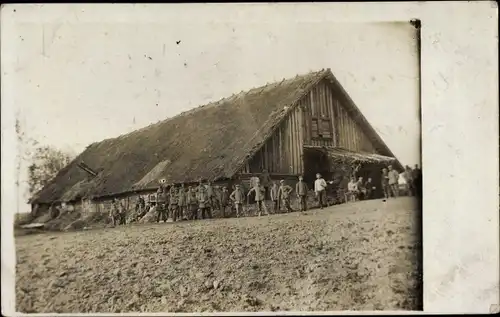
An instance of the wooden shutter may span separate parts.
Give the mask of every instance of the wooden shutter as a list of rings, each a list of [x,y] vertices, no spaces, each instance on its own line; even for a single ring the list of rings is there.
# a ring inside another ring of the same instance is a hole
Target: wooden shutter
[[[319,131],[318,119],[312,119],[311,132],[312,132],[311,134],[312,138],[318,138],[320,134]]]
[[[332,138],[333,134],[332,136],[331,120],[329,119],[322,119],[321,121],[320,132],[319,134],[324,138]]]

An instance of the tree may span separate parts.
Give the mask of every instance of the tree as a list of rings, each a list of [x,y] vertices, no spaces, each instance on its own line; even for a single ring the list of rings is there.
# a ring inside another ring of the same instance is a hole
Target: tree
[[[38,147],[34,150],[28,170],[29,194],[32,196],[39,191],[51,181],[56,176],[58,172],[68,164],[69,164],[72,159],[71,155],[62,151],[49,146],[41,146],[43,147]]]

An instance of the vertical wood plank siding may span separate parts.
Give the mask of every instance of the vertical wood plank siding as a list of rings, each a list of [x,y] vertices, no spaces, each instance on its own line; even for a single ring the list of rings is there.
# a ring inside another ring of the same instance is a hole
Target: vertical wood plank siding
[[[241,173],[259,173],[266,168],[270,173],[287,174],[300,174],[304,173],[303,156],[303,145],[341,147],[352,151],[377,153],[371,142],[361,128],[349,115],[333,92],[328,82],[322,81],[300,100],[295,108],[281,123],[275,132],[242,169]],[[312,129],[312,118],[329,119],[332,127],[331,138],[313,138]]]
[[[304,139],[304,145],[340,147],[357,152],[361,151],[366,152],[377,153],[371,142],[361,128],[348,114],[334,94],[326,81],[322,81],[306,96],[302,99],[300,104],[306,109],[304,114]],[[316,138],[312,138],[311,128],[312,117],[322,115],[331,119],[332,130],[333,138],[328,139]]]
[[[302,111],[301,107],[296,107],[281,123],[275,132],[255,155],[250,159],[248,164],[249,170],[243,169],[242,173],[260,173],[263,169],[267,169],[270,173],[287,174],[301,174],[303,171],[303,141],[302,132],[303,126],[302,117]]]

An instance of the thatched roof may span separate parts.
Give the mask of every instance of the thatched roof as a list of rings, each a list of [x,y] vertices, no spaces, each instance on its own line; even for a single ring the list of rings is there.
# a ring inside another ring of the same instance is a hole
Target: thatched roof
[[[59,172],[57,176],[32,199],[32,203],[49,203],[55,201],[68,201],[84,198],[102,197],[123,193],[156,188],[159,176],[173,183],[187,183],[205,179],[213,180],[231,178],[258,149],[273,132],[275,127],[304,95],[321,80],[325,78],[336,81],[331,71],[327,69],[311,73],[253,89],[189,111],[125,135],[92,144],[72,162]],[[77,166],[81,162],[99,174],[94,177]],[[371,127],[369,127],[374,134],[375,141],[393,156]],[[366,120],[360,113],[357,120]]]
[[[391,163],[399,164],[396,158],[377,154],[373,153],[355,152],[345,149],[337,147],[306,146],[305,145],[305,150],[314,151],[319,151],[325,153],[332,161],[337,162],[365,163],[388,164],[393,164]]]

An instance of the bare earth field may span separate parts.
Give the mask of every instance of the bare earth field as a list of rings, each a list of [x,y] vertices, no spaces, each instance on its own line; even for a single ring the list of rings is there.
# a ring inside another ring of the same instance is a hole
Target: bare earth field
[[[47,233],[16,237],[17,261],[16,292],[17,312],[58,312],[140,312],[264,311],[373,310],[418,310],[421,301],[419,292],[420,282],[418,255],[420,244],[418,233],[416,201],[411,198],[403,197],[383,203],[382,199],[334,206],[323,210],[249,218],[202,220],[178,223],[140,224],[116,228],[62,233]]]

